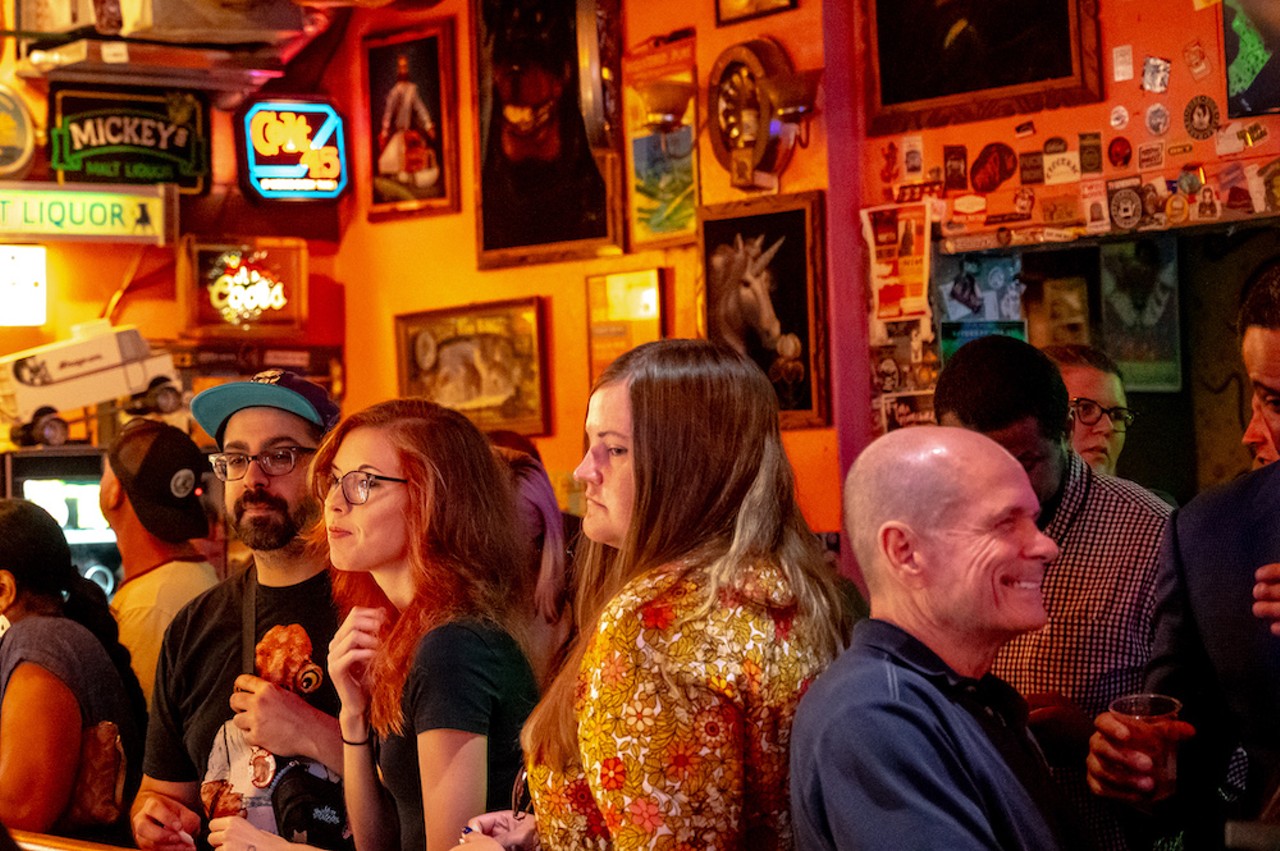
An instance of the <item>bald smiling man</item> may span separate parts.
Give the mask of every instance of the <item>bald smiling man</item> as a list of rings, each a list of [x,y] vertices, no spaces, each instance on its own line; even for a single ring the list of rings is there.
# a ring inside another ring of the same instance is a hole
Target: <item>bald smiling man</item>
[[[1046,564],[1057,554],[1056,544],[1036,527],[1039,503],[1021,464],[995,442],[967,429],[928,426],[893,431],[869,445],[853,466],[844,486],[845,523],[871,595],[871,617],[856,627],[851,646],[812,687],[800,704],[793,733],[791,793],[798,849],[1036,849],[1042,851],[1080,847],[1060,806],[1039,750],[1026,727],[1027,705],[1012,687],[988,673],[999,648],[1012,637],[1043,627],[1047,618],[1040,592]]]

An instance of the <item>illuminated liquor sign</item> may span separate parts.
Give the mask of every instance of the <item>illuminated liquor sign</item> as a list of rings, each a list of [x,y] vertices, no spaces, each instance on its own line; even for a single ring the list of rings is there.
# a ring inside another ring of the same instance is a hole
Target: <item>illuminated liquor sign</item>
[[[93,185],[54,187],[50,184],[0,182],[0,239],[17,239],[103,241],[164,245],[172,241],[176,230],[176,196],[172,185],[159,185],[150,187]]]
[[[306,322],[307,252],[305,239],[259,238],[224,244],[189,243],[190,276],[185,287],[189,329],[201,335],[257,333],[284,338],[302,332]]]
[[[338,198],[349,186],[348,163],[343,120],[333,106],[319,101],[284,100],[265,100],[254,103],[245,110],[241,124],[242,137],[239,143],[246,168],[242,174],[248,191],[253,195],[270,200],[329,200]]]
[[[52,89],[50,96],[50,163],[61,181],[145,184],[175,183],[183,194],[199,194],[206,190],[209,168],[207,108],[199,95],[189,91],[121,90],[84,90],[68,87]]]

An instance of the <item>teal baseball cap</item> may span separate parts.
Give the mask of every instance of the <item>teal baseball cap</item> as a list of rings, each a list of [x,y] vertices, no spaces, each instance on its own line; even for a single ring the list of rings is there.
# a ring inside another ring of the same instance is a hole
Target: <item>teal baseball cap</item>
[[[226,423],[231,416],[241,410],[253,407],[267,407],[279,409],[296,415],[327,432],[338,422],[340,415],[339,407],[323,387],[288,370],[276,368],[260,372],[247,381],[232,382],[211,387],[196,395],[190,403],[191,413],[199,424],[221,447]]]

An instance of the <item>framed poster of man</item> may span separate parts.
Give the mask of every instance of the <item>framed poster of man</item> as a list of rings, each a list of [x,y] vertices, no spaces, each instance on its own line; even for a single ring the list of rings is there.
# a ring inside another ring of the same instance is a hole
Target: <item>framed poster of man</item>
[[[393,213],[453,213],[460,208],[457,157],[456,84],[454,78],[454,25],[452,19],[427,21],[411,29],[364,39],[365,75],[370,113],[370,215],[375,217]]]

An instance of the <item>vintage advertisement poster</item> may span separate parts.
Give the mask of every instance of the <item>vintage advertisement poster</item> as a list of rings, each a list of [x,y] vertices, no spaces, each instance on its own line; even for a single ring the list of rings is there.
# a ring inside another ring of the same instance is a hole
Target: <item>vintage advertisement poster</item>
[[[887,342],[886,321],[929,317],[928,291],[930,252],[930,211],[928,202],[867,208],[861,211],[864,237],[870,259],[870,282],[873,295],[871,330],[873,344]]]

